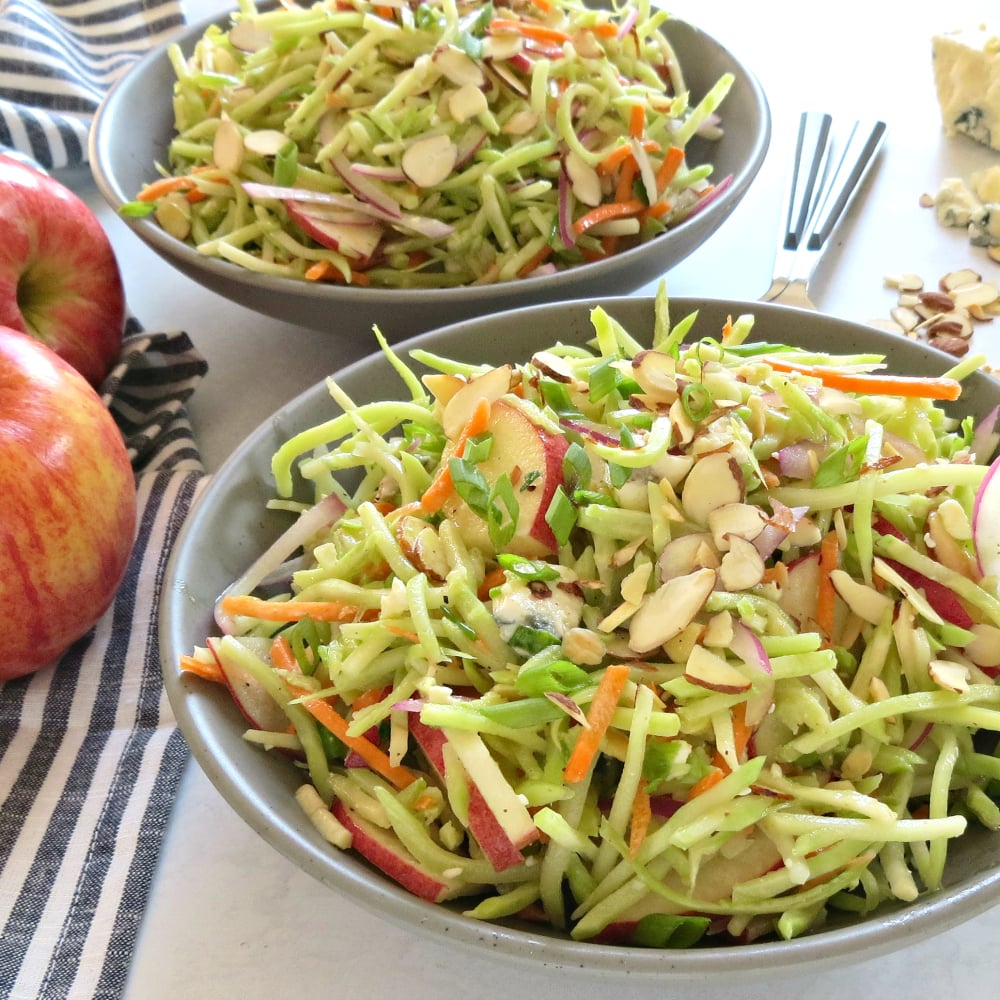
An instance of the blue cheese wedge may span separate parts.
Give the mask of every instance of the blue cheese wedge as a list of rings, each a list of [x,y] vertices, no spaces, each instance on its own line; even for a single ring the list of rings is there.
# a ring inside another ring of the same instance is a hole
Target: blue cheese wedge
[[[933,70],[945,133],[949,135],[961,134],[994,149],[1000,150],[1000,35],[982,26],[935,35],[932,40]]]

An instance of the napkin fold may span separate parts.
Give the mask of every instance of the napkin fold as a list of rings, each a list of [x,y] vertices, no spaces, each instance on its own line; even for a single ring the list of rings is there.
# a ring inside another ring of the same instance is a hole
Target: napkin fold
[[[88,0],[79,4],[62,0],[0,0],[0,151],[20,153],[51,170],[88,162],[87,140],[90,123],[105,92],[146,50],[166,40],[183,21],[181,0]]]
[[[161,585],[170,549],[205,476],[184,405],[208,367],[185,333],[144,333],[130,320],[119,362],[102,387],[102,394],[125,437],[136,474],[139,510],[137,535],[126,574],[112,606],[89,634],[77,642],[54,667],[0,685],[0,997],[16,1000],[116,998],[122,993],[136,936],[187,751],[163,691],[157,618]]]

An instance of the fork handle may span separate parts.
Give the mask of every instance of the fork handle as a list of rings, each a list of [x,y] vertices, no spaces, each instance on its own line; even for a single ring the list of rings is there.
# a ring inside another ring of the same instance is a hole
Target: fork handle
[[[854,125],[833,177],[811,225],[806,245],[809,250],[815,251],[823,248],[845,210],[856,193],[873,162],[883,142],[886,130],[886,123],[877,120],[866,133],[858,121]]]

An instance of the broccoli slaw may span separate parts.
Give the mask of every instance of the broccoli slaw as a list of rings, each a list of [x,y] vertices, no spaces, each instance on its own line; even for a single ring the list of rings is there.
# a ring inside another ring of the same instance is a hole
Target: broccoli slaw
[[[291,528],[218,600],[220,635],[184,658],[184,668],[226,684],[251,724],[247,740],[292,754],[305,779],[297,798],[330,843],[355,850],[412,892],[432,901],[469,897],[465,912],[482,920],[536,919],[583,940],[667,947],[797,936],[819,928],[833,911],[866,914],[888,900],[910,901],[941,886],[949,843],[973,822],[1000,829],[1000,811],[991,795],[1000,760],[972,737],[1000,731],[1000,599],[978,560],[972,525],[997,439],[991,428],[949,418],[937,400],[955,398],[973,359],[938,380],[892,376],[875,355],[828,356],[747,339],[754,317],[741,316],[711,337],[695,340],[695,314],[673,323],[661,292],[653,346],[646,349],[599,307],[589,348],[556,344],[517,364],[477,367],[414,350],[422,379],[382,342],[409,398],[358,405],[328,379],[340,415],[290,438],[273,457],[278,507],[299,514]],[[291,500],[293,473],[312,485],[315,503]]]
[[[384,287],[439,288],[540,276],[616,253],[676,226],[723,191],[731,178],[712,178],[711,164],[689,165],[685,152],[692,137],[719,135],[717,110],[734,81],[727,73],[696,103],[685,87],[682,67],[662,28],[669,15],[644,1],[607,9],[590,9],[578,0],[548,0],[502,5],[433,0],[420,3],[324,2],[262,10],[243,0],[229,27],[209,26],[188,59],[175,44],[168,50],[176,76],[173,104],[176,129],[160,179],[147,185],[122,211],[134,215],[153,213],[163,229],[204,253],[270,275]]]

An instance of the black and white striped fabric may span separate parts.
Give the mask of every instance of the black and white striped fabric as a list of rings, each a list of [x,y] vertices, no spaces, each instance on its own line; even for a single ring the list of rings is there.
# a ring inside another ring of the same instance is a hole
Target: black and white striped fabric
[[[176,788],[187,754],[163,690],[157,624],[160,588],[171,545],[205,477],[184,406],[207,367],[185,333],[145,334],[131,324],[119,364],[103,387],[104,396],[129,445],[136,474],[140,517],[132,557],[115,602],[90,633],[75,644],[55,667],[0,685],[0,998],[7,1000],[77,1000],[120,997]]]
[[[92,117],[109,86],[145,51],[170,37],[183,20],[180,0],[0,0],[0,151],[24,154],[50,170],[87,163],[87,135]]]

